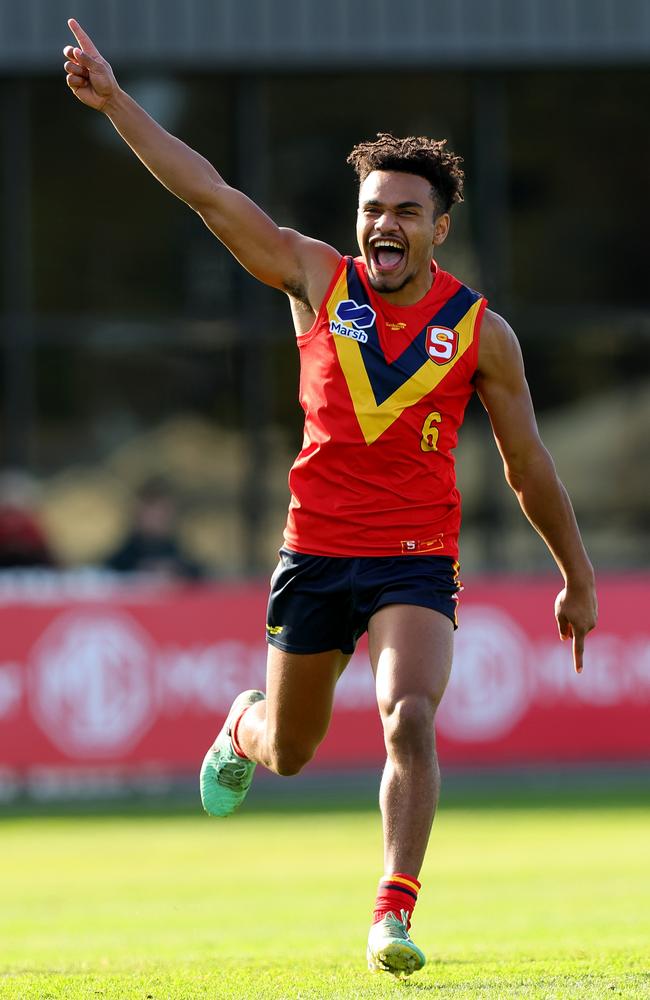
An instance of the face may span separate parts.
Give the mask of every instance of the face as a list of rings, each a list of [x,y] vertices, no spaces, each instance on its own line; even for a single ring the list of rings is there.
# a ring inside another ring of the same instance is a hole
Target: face
[[[430,288],[432,279],[431,266],[433,248],[443,242],[449,229],[449,215],[445,212],[434,219],[436,208],[429,183],[424,177],[395,171],[372,171],[360,186],[357,225],[357,237],[360,249],[366,263],[369,282],[372,288],[397,304],[408,304],[418,301]]]

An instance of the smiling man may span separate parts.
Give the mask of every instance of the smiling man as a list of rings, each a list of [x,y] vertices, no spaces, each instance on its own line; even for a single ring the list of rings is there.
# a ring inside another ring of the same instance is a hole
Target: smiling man
[[[554,607],[561,638],[572,638],[575,669],[581,671],[585,636],[597,621],[593,571],[582,544],[571,505],[538,434],[517,340],[505,320],[486,309],[486,299],[437,266],[432,255],[448,236],[452,206],[462,200],[462,162],[440,141],[382,135],[355,147],[349,158],[360,182],[357,233],[361,257],[345,257],[326,244],[278,226],[242,193],[229,186],[208,161],[161,128],[118,86],[110,66],[75,20],[69,22],[78,45],[65,48],[67,83],[80,102],[104,114],[155,177],[193,209],[252,275],[289,296],[301,362],[300,401],[305,413],[304,445],[290,472],[291,500],[280,561],[272,580],[266,631],[269,644],[266,693],[247,691],[238,696],[201,769],[201,796],[206,812],[220,817],[234,812],[245,796],[258,763],[283,776],[298,773],[312,757],[328,728],[336,683],[362,634],[367,632],[387,755],[380,791],[384,838],[384,872],[379,884],[366,952],[370,968],[403,977],[424,966],[425,955],[409,936],[410,924],[439,790],[433,719],[450,675],[458,593],[459,495],[455,485],[453,451],[468,399],[477,391],[489,415],[508,481],[527,517],[546,542],[565,580]]]

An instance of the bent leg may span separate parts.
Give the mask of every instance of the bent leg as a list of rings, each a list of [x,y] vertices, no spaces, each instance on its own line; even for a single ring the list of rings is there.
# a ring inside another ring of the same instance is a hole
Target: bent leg
[[[434,716],[450,675],[453,649],[453,625],[447,617],[428,608],[395,604],[383,607],[372,617],[368,629],[371,661],[376,680],[377,699],[383,726],[387,760],[381,783],[380,796],[384,836],[384,860],[386,872],[406,872],[417,878],[423,861],[439,794],[440,777],[435,747]]]
[[[326,733],[330,720],[336,683],[350,658],[339,650],[313,654],[294,654],[268,646],[266,700],[258,702],[245,712],[237,729],[237,742],[245,754],[252,760],[281,775],[295,775],[310,760]]]

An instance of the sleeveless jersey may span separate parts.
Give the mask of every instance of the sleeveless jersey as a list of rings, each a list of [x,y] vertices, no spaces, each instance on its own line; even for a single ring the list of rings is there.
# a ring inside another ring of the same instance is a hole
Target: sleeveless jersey
[[[479,333],[486,300],[433,263],[433,286],[419,302],[409,306],[391,305],[369,286],[364,259],[343,256],[311,330],[297,336],[301,362],[300,401],[305,414],[304,442],[289,475],[291,499],[284,539],[288,548],[307,554],[344,557],[437,554],[457,558],[460,521],[460,497],[455,482],[453,451],[468,400],[473,392],[473,378],[477,364]]]

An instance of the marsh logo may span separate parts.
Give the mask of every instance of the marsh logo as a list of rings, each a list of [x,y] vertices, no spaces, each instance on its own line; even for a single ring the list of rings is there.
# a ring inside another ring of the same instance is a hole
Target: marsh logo
[[[105,614],[73,612],[59,617],[47,628],[34,648],[29,661],[29,700],[33,716],[52,742],[70,757],[106,757],[125,752],[144,734],[154,720],[154,700],[153,652],[149,638],[132,618],[120,613]]]
[[[437,720],[441,733],[456,741],[468,742],[494,740],[508,734],[528,711],[534,696],[528,677],[528,662],[529,640],[515,622],[506,614],[491,607],[472,607],[465,609],[458,635],[451,681],[442,701]]]
[[[366,304],[360,305],[353,300],[344,300],[338,303],[336,310],[336,317],[340,322],[330,320],[330,331],[336,334],[341,335],[362,343],[367,343],[368,337],[364,331],[372,326],[376,319],[376,312]]]

